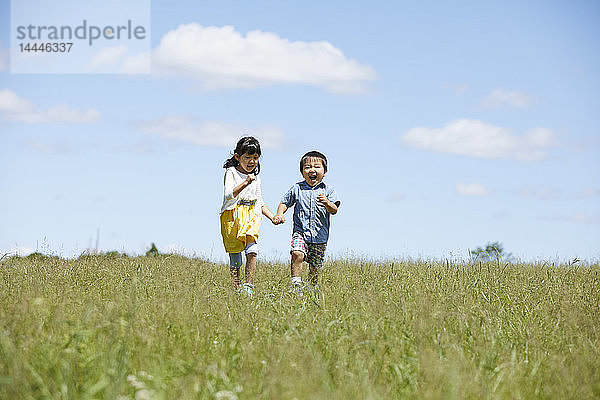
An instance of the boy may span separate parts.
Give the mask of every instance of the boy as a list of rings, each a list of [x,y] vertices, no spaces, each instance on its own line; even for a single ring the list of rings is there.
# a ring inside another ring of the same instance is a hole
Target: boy
[[[336,191],[322,180],[327,172],[327,159],[323,154],[317,151],[310,151],[303,156],[300,161],[300,171],[304,180],[293,185],[283,197],[273,220],[274,223],[280,223],[285,221],[283,215],[289,207],[294,206],[292,243],[291,248],[291,268],[292,292],[301,293],[301,282],[302,262],[306,261],[310,266],[309,275],[310,282],[315,286],[318,282],[318,272],[322,266],[327,243],[329,237],[330,215],[336,214],[340,205]]]

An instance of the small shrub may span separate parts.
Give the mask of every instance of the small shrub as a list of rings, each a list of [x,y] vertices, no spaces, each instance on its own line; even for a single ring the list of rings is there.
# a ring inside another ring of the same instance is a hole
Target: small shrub
[[[154,243],[151,243],[151,248],[144,254],[148,257],[153,256],[157,256],[160,254],[157,248]]]

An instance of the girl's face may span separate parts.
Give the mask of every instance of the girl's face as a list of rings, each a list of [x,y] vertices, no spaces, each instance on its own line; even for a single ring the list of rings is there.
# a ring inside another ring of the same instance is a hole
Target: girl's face
[[[259,154],[257,153],[251,154],[245,153],[241,155],[234,154],[235,159],[240,163],[238,167],[235,167],[241,172],[247,174],[251,173],[255,169],[258,164]]]
[[[320,182],[321,182],[325,174],[324,167],[321,159],[316,157],[311,157],[306,160],[303,167],[302,174],[306,182],[312,187],[316,186]]]

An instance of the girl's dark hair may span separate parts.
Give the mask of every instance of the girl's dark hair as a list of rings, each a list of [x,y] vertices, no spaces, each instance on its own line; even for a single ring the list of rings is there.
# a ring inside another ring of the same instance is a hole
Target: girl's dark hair
[[[236,167],[239,165],[239,161],[235,159],[235,154],[240,156],[246,153],[250,155],[257,154],[260,158],[261,154],[261,148],[259,143],[257,139],[253,137],[249,136],[247,137],[243,137],[238,141],[236,146],[231,157],[224,162],[223,168]],[[256,176],[260,171],[260,162],[258,162],[253,172]]]
[[[303,155],[300,161],[300,171],[302,174],[304,166],[307,160],[311,158],[316,158],[321,159],[324,169],[325,174],[328,170],[327,165],[327,158],[321,153],[317,151],[310,151]]]

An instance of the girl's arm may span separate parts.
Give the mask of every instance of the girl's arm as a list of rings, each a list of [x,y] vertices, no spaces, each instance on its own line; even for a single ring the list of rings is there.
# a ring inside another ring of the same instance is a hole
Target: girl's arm
[[[248,174],[247,178],[241,183],[233,189],[233,196],[234,198],[238,196],[243,189],[244,189],[252,183],[256,178],[257,177],[253,174]]]
[[[261,208],[262,214],[268,218],[271,222],[275,223],[273,214],[268,207],[264,204],[263,205]]]
[[[235,179],[234,174],[232,170],[228,169],[225,174],[224,179],[224,196],[225,200],[230,200],[236,198],[240,193],[244,189],[249,185],[256,179],[256,176],[250,173],[245,180],[241,183],[235,187]]]
[[[276,224],[278,223],[274,221],[274,215],[266,205],[262,197],[261,181],[258,177],[256,181],[257,182],[256,191],[257,199],[259,203],[261,210],[262,214],[268,218],[272,223]]]

